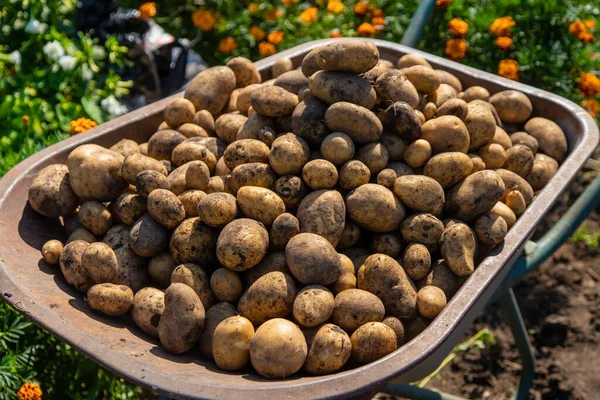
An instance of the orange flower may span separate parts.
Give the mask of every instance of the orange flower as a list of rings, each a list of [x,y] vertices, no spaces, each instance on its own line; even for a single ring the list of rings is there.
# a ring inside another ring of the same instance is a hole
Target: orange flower
[[[582,73],[579,82],[579,89],[585,97],[593,97],[597,96],[600,92],[600,80],[595,74],[591,73]]]
[[[266,35],[265,31],[260,28],[257,26],[252,26],[250,29],[250,35],[253,36],[256,41],[260,41],[264,39]]]
[[[510,28],[516,25],[515,21],[510,16],[506,16],[501,18],[496,19],[489,27],[489,28],[493,35],[498,36],[508,36],[510,33]]]
[[[86,118],[79,118],[79,119],[71,121],[70,124],[70,131],[71,135],[79,134],[97,126],[96,122],[90,119]]]
[[[22,124],[24,125],[28,125],[28,124],[30,120],[30,119],[28,115],[23,115],[22,118]]]
[[[450,3],[453,1],[451,0],[436,0],[436,8],[447,8]]]
[[[594,38],[593,34],[587,31],[587,28],[593,29],[595,26],[595,22],[592,20],[586,20],[582,22],[580,21],[575,21],[569,25],[568,32],[575,37],[580,41],[584,43],[584,44],[593,42]]]
[[[142,3],[138,9],[138,10],[140,14],[140,19],[145,20],[151,18],[155,16],[157,12],[156,9],[156,3],[154,2],[145,2],[147,3]]]
[[[238,46],[236,40],[232,37],[227,37],[219,42],[218,49],[218,51],[224,54],[229,54],[235,50]]]
[[[462,60],[465,56],[468,47],[467,42],[462,39],[458,38],[454,38],[447,40],[445,48],[445,53],[449,59],[458,61]]]
[[[377,18],[384,18],[385,16],[384,11],[380,9],[377,9],[372,12],[372,17]]]
[[[376,31],[375,28],[372,24],[368,23],[364,22],[366,23],[363,23],[358,27],[356,31],[360,36],[369,37],[374,35]]]
[[[284,33],[281,31],[274,31],[268,34],[267,40],[275,46],[281,43],[284,39]]]
[[[593,29],[592,30],[596,28],[596,21],[591,19],[586,19],[588,20],[583,20],[583,24],[584,24],[586,28],[591,29]]]
[[[30,382],[25,382],[18,391],[17,395],[20,400],[41,400],[43,394],[40,388],[37,384]]]
[[[329,0],[327,6],[327,11],[334,14],[339,14],[343,12],[345,8],[344,4],[337,0]]]
[[[258,46],[260,56],[265,57],[272,55],[276,53],[276,49],[274,45],[270,43],[266,42],[260,42]]]
[[[301,21],[305,24],[311,23],[312,22],[316,22],[318,17],[318,8],[314,7],[312,7],[302,12],[300,16]]]
[[[593,34],[589,32],[581,32],[577,37],[578,40],[585,44],[593,42],[594,40],[595,39]]]
[[[593,118],[597,118],[596,117],[600,111],[600,106],[597,100],[592,98],[588,99],[586,99],[581,102],[582,108],[583,106]]]
[[[359,2],[355,5],[354,10],[354,12],[355,16],[359,17],[363,17],[367,15],[368,13],[372,11],[372,9],[371,5],[365,2]]]
[[[284,11],[277,7],[274,7],[266,12],[265,14],[265,18],[270,21],[274,21],[279,17],[284,15]]]
[[[569,25],[568,31],[570,35],[576,36],[580,33],[585,31],[586,33],[587,29],[584,23],[580,21],[575,21]]]
[[[468,30],[469,26],[466,22],[460,19],[457,18],[451,19],[448,24],[448,30],[456,37],[464,37],[466,34]]]
[[[282,2],[285,6],[290,7],[293,3],[297,3],[300,1],[298,0],[282,0]]]
[[[203,8],[201,8],[192,14],[191,18],[194,25],[201,30],[205,32],[212,30],[216,24],[216,20],[212,12]]]
[[[250,3],[247,8],[247,10],[251,15],[255,15],[259,10],[259,8],[258,4],[254,3]]]
[[[373,19],[372,17],[371,23],[378,32],[383,31],[384,28],[386,24],[385,18],[383,17],[374,17]]]
[[[497,47],[503,50],[507,50],[511,48],[513,45],[513,41],[510,37],[506,36],[501,36],[496,39],[495,43]]]
[[[329,37],[332,38],[339,38],[344,36],[339,32],[335,31],[331,31]]]
[[[517,81],[519,80],[519,66],[516,60],[510,60],[501,60],[498,66],[498,75],[499,75],[505,78]]]

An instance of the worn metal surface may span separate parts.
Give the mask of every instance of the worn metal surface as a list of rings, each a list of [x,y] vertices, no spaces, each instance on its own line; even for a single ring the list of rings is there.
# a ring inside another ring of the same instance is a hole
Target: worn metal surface
[[[575,104],[558,96],[389,42],[375,41],[383,58],[394,62],[404,53],[413,52],[423,56],[437,68],[448,70],[461,79],[465,87],[477,84],[485,87],[493,93],[508,88],[524,91],[532,100],[535,115],[553,118],[567,134],[570,153],[557,174],[508,233],[504,245],[485,258],[443,311],[423,333],[393,353],[373,363],[323,377],[298,377],[273,381],[263,379],[249,369],[238,373],[224,373],[194,351],[182,356],[170,355],[161,349],[156,340],[144,334],[128,319],[111,319],[92,313],[84,302],[84,296],[67,285],[58,268],[46,265],[41,259],[39,250],[46,240],[64,237],[59,221],[38,216],[27,204],[27,190],[36,172],[48,164],[64,162],[69,152],[78,145],[92,142],[110,146],[124,137],[145,142],[161,121],[161,113],[169,98],[155,103],[55,145],[29,158],[10,171],[0,182],[0,293],[7,302],[38,324],[116,373],[137,384],[175,398],[243,398],[247,400],[271,398],[305,399],[316,398],[346,398],[370,391],[394,378],[400,383],[415,381],[431,372],[456,344],[507,274],[527,238],[531,235],[539,221],[598,144],[598,129],[587,113]],[[269,68],[279,56],[289,56],[297,67],[303,55],[313,48],[332,40],[324,40],[305,44],[257,62],[264,78],[269,78]]]

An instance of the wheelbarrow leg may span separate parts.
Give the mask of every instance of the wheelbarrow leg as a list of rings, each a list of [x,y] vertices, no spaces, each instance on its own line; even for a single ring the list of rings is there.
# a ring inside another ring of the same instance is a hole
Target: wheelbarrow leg
[[[517,392],[512,398],[516,400],[528,399],[528,394],[533,384],[534,375],[535,359],[533,351],[525,325],[512,288],[510,288],[501,294],[499,301],[503,314],[511,329],[522,363],[522,371]]]

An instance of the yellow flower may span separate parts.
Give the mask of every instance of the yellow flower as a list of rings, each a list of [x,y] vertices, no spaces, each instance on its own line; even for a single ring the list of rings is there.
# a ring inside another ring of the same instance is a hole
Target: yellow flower
[[[20,400],[42,400],[42,391],[39,386],[35,383],[29,382],[25,382],[18,391],[17,395]]]
[[[501,60],[498,66],[498,75],[499,75],[505,78],[517,81],[519,80],[519,66],[517,61],[513,60],[507,60]]]
[[[256,41],[260,41],[264,39],[266,35],[266,33],[262,29],[257,26],[252,26],[250,29],[250,35],[253,36]]]
[[[600,106],[597,100],[592,98],[588,99],[586,99],[581,102],[582,108],[583,106],[593,118],[597,118],[596,117],[600,111]]]
[[[595,20],[589,19],[583,21],[584,26],[589,29],[594,29],[596,28],[596,24]]]
[[[156,3],[154,2],[145,2],[147,3],[142,3],[138,9],[140,13],[140,19],[145,20],[151,18],[155,16],[157,12],[156,9]]]
[[[191,18],[194,25],[204,32],[212,30],[216,24],[216,20],[214,16],[211,11],[201,8],[192,14]]]
[[[511,48],[513,45],[513,40],[509,37],[505,36],[501,36],[496,39],[495,43],[497,47],[503,50],[507,50]]]
[[[365,2],[359,2],[355,5],[354,10],[354,12],[355,16],[359,17],[363,17],[365,16],[372,11],[372,9],[371,5]]]
[[[218,49],[218,51],[224,54],[228,54],[234,51],[238,46],[236,40],[232,37],[227,37],[219,42]]]
[[[591,73],[582,73],[579,82],[579,89],[585,97],[593,97],[597,96],[600,92],[600,80],[595,74]]]
[[[448,7],[448,5],[453,1],[451,0],[436,0],[436,8],[444,8]]]
[[[459,38],[454,38],[447,40],[445,48],[445,53],[449,59],[459,61],[464,58],[467,51],[467,42]]]
[[[70,131],[71,135],[79,134],[97,126],[96,122],[90,119],[86,118],[79,118],[79,119],[71,121],[70,124]]]
[[[265,57],[270,56],[276,53],[276,49],[274,45],[270,43],[266,42],[260,42],[258,46],[260,56]]]
[[[284,33],[281,31],[274,31],[270,33],[269,34],[267,38],[268,42],[269,42],[276,46],[281,43],[284,39]]]
[[[510,33],[510,28],[516,25],[515,21],[510,16],[506,16],[501,18],[496,19],[489,27],[489,28],[493,35],[498,36],[508,36]]]
[[[314,7],[312,7],[302,12],[300,16],[301,21],[305,24],[311,23],[312,22],[316,22],[318,17],[318,8]]]
[[[339,14],[343,12],[345,8],[344,4],[337,0],[329,0],[328,4],[327,5],[327,11],[334,14]]]
[[[451,19],[448,24],[448,30],[456,37],[464,37],[466,34],[468,30],[469,26],[466,22],[460,19],[457,18]]]
[[[358,27],[356,31],[360,36],[369,37],[374,35],[376,31],[375,28],[372,24],[368,23],[364,22],[366,23],[363,23]]]
[[[335,31],[331,31],[329,37],[332,38],[339,38],[344,36],[339,32]]]

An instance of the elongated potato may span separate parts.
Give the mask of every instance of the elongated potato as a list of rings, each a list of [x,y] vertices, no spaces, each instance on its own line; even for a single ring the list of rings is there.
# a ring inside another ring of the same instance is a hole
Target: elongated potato
[[[311,96],[298,104],[294,110],[292,117],[292,127],[293,133],[299,136],[308,142],[312,146],[319,146],[330,132],[325,120],[325,115],[328,110],[328,105],[313,96]]]
[[[240,209],[246,216],[260,222],[269,228],[275,219],[281,214],[285,213],[285,205],[283,201],[277,194],[270,190],[265,188],[253,186],[243,186],[237,193],[237,202]]]
[[[452,272],[458,276],[469,276],[474,271],[474,259],[476,248],[475,236],[470,227],[462,223],[455,223],[446,227],[440,238],[440,249],[447,266]]]
[[[435,179],[425,176],[413,175],[399,176],[394,183],[393,190],[396,195],[402,202],[406,206],[414,210],[432,214],[437,216],[441,216],[445,200],[445,195],[442,187]]]
[[[515,145],[519,144],[524,145],[530,148],[534,155],[536,154],[539,148],[539,144],[537,139],[525,132],[516,132],[510,135],[511,142]]]
[[[270,150],[268,146],[258,140],[252,139],[242,139],[234,142],[227,147],[223,155],[226,164],[229,169],[233,171],[238,165],[257,162],[267,163],[268,161]]]
[[[401,69],[401,71],[419,92],[426,93],[430,93],[435,92],[441,83],[439,76],[435,72],[434,70],[429,67],[421,65],[415,65],[413,66]]]
[[[363,107],[347,102],[337,102],[329,107],[325,114],[325,122],[328,128],[332,131],[337,131],[345,133],[352,138],[355,143],[363,144],[378,140],[381,136],[383,129],[381,122],[373,112]]]
[[[338,245],[345,225],[346,206],[340,193],[332,190],[319,190],[311,193],[302,200],[300,204],[296,215],[300,224],[300,231],[304,233],[313,233],[321,236],[328,240],[334,247]]]
[[[449,99],[443,104],[438,108],[436,108],[435,115],[436,117],[445,116],[455,116],[460,119],[464,120],[468,114],[468,104],[464,100],[458,99]]]
[[[473,164],[469,156],[464,153],[458,152],[447,152],[438,154],[429,159],[423,170],[423,174],[434,179],[445,189],[450,187],[465,178],[472,172]]]
[[[318,71],[309,78],[308,82],[311,94],[328,104],[333,104],[337,102],[348,102],[370,109],[375,105],[376,99],[376,94],[374,89],[371,85],[368,80],[352,73],[344,72]]]
[[[431,265],[431,256],[429,251],[425,245],[417,243],[412,243],[405,250],[403,258],[403,267],[407,275],[413,280],[418,280],[425,277],[430,269]]]
[[[286,246],[285,253],[286,262],[292,274],[297,280],[306,285],[317,284],[325,286],[333,283],[341,276],[341,261],[334,247],[324,238],[318,235],[310,233],[301,233],[291,238]]]
[[[267,188],[271,188],[274,184],[277,178],[277,176],[269,164],[256,162],[254,163],[247,163],[239,165],[231,171],[230,188],[233,193],[237,193],[240,188],[244,186],[255,186]]]
[[[192,288],[196,294],[197,294],[205,309],[209,309],[216,301],[215,296],[211,289],[209,277],[207,273],[197,264],[189,263],[178,265],[173,271],[171,277],[171,284],[176,283],[182,283]]]
[[[535,155],[533,166],[529,174],[525,178],[535,192],[544,188],[545,186],[556,173],[558,169],[558,164],[556,160],[548,156],[539,153]]]
[[[164,292],[158,289],[147,287],[138,291],[133,298],[133,304],[131,308],[131,316],[137,326],[146,333],[154,337],[158,338],[158,325],[163,312],[164,312]]]
[[[505,221],[509,230],[515,222],[517,218],[514,212],[505,204],[499,201],[492,209],[489,213],[498,215],[502,217]]]
[[[406,242],[413,243],[419,243],[424,245],[431,251],[435,251],[438,247],[439,240],[444,230],[444,226],[441,221],[431,214],[421,213],[417,213],[408,217],[402,222],[401,229],[402,236]]]
[[[221,66],[216,66],[203,71],[194,78],[187,87],[185,92],[184,97],[192,102],[196,110],[207,110],[214,115],[223,109],[227,103],[231,94],[236,87],[236,76],[233,70],[227,67]]]
[[[330,71],[345,71],[358,74],[368,71],[377,65],[379,58],[379,52],[376,46],[373,42],[366,40],[343,40],[333,42],[319,48],[316,57],[316,64],[322,69]]]
[[[75,241],[68,243],[63,249],[60,255],[59,262],[61,270],[66,281],[73,286],[79,291],[86,292],[94,283],[84,266],[82,262],[82,258],[85,251],[90,245],[89,243],[82,240],[75,240]]]
[[[392,104],[385,110],[386,128],[392,133],[394,133],[408,142],[412,142],[420,137],[422,132],[422,125],[415,111],[411,105],[402,101],[397,101]]]
[[[291,93],[298,95],[299,91],[303,88],[308,85],[308,80],[306,76],[299,70],[291,70],[280,75],[274,80],[273,85],[281,87]]]
[[[446,84],[450,86],[458,93],[458,92],[462,92],[463,89],[461,81],[455,76],[448,72],[443,70],[438,69],[434,69],[434,70],[440,79],[441,84]]]
[[[488,104],[480,100],[476,100],[468,103],[468,114],[464,121],[470,136],[470,142],[469,151],[472,152],[478,149],[492,140],[496,131],[496,122]]]
[[[458,218],[465,221],[470,221],[492,209],[496,203],[502,196],[505,190],[505,183],[499,173],[489,170],[483,170],[470,175],[449,190],[446,195],[445,211],[451,216]]]
[[[525,125],[525,131],[538,140],[540,151],[560,162],[564,160],[567,150],[567,143],[565,134],[560,127],[554,122],[545,118],[537,117],[530,119]]]
[[[296,295],[296,288],[293,279],[287,274],[277,271],[273,271],[265,274],[257,279],[246,291],[242,296],[238,304],[238,311],[240,315],[250,320],[253,324],[257,326],[271,319],[284,317],[292,313],[294,299]]]
[[[505,90],[495,94],[489,98],[489,102],[493,105],[502,121],[506,123],[522,123],[528,120],[532,113],[533,109],[531,102],[527,96],[521,92],[514,90]]]
[[[205,357],[209,359],[213,359],[213,354],[212,345],[215,329],[221,322],[230,317],[238,315],[236,308],[231,304],[226,302],[222,302],[216,304],[207,310],[205,314],[205,323],[199,342],[200,353]]]
[[[234,72],[236,80],[236,87],[241,88],[245,87],[251,84],[261,83],[261,76],[260,74],[252,62],[252,61],[244,57],[235,57],[227,62],[226,66],[230,68]]]
[[[386,311],[382,302],[376,295],[365,290],[357,289],[349,289],[341,292],[335,297],[334,307],[331,318],[332,322],[348,332],[352,332],[367,322],[380,322],[383,318]]]
[[[458,152],[467,153],[469,146],[469,133],[466,126],[458,117],[448,115],[436,118],[428,121],[423,125],[422,130],[421,138],[427,140],[431,145],[433,153],[450,152]]]
[[[384,101],[389,103],[402,102],[408,103],[412,108],[416,109],[419,102],[419,98],[417,90],[412,83],[408,80],[404,74],[397,70],[389,70],[379,76],[376,81],[376,90],[378,94]]]
[[[367,184],[359,187],[350,193],[346,198],[346,205],[348,214],[357,224],[366,229],[376,232],[388,232],[398,229],[406,214],[404,207],[392,191],[382,186],[374,184]]]

